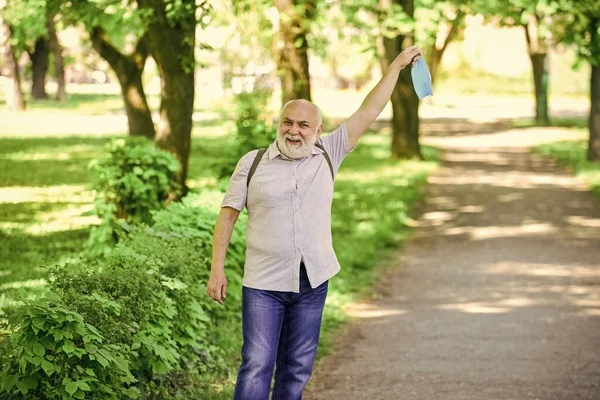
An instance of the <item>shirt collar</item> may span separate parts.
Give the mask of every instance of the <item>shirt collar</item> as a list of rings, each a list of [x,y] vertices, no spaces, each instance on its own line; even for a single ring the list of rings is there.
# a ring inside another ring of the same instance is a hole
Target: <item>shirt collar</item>
[[[277,145],[276,140],[274,142],[270,144],[267,150],[268,158],[269,161],[278,156],[282,155]],[[310,154],[313,155],[317,155],[323,153],[323,150],[319,149],[317,146],[313,146],[312,150]],[[319,138],[317,142],[321,142]]]

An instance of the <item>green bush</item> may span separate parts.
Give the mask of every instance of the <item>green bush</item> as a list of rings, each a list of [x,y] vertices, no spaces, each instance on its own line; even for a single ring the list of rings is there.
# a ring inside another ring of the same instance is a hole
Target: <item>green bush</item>
[[[50,294],[47,298],[28,302],[14,313],[9,320],[9,325],[14,331],[9,348],[2,358],[3,369],[1,376],[0,398],[10,399],[19,398],[46,399],[83,398],[110,399],[139,398],[138,388],[128,386],[135,381],[131,373],[127,354],[132,350],[121,344],[107,344],[102,334],[92,326],[84,322],[84,318],[65,305],[58,296]]]
[[[266,113],[268,102],[271,96],[271,91],[263,90],[256,90],[253,92],[243,92],[236,95],[234,102],[236,106],[235,115],[236,129],[235,144],[227,157],[217,166],[219,179],[230,177],[233,172],[238,161],[242,156],[251,151],[260,148],[267,147],[275,140],[276,134],[276,128],[267,123]]]
[[[118,240],[120,228],[129,224],[151,223],[151,211],[163,208],[170,193],[177,191],[178,187],[176,182],[177,174],[180,168],[179,163],[173,155],[156,147],[153,143],[144,138],[136,137],[113,139],[107,146],[108,155],[92,161],[89,166],[94,175],[93,187],[96,194],[95,211],[99,218],[103,221],[101,225],[92,229],[87,247],[92,254],[105,254],[107,249]],[[118,223],[123,221],[125,225]]]
[[[231,290],[224,308],[207,297],[205,285],[210,271],[212,232],[217,213],[197,206],[195,196],[190,196],[181,203],[173,203],[164,210],[154,213],[154,225],[150,227],[144,225],[134,228],[116,246],[107,257],[99,261],[84,260],[52,271],[49,285],[69,307],[64,310],[78,316],[88,329],[95,329],[103,339],[102,343],[112,350],[115,358],[126,361],[130,372],[142,397],[155,399],[168,398],[195,385],[193,377],[209,373],[225,372],[230,349],[221,347],[219,336],[240,324],[241,285],[245,245],[242,233],[243,223],[237,226],[232,238],[227,268]],[[44,388],[44,397],[50,388],[56,388],[57,383],[40,374],[37,380]],[[12,318],[15,326],[23,326],[28,314],[21,309]],[[101,383],[115,392],[129,388],[110,380]],[[25,342],[14,339],[22,331],[17,331],[13,336],[14,352],[22,352]],[[67,360],[56,361],[59,368],[65,369]],[[118,372],[114,367],[110,367],[112,375]]]

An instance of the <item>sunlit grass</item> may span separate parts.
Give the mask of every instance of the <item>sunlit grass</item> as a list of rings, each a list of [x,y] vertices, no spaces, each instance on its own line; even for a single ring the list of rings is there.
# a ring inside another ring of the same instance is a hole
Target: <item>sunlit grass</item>
[[[550,126],[570,128],[579,128],[583,129],[587,128],[588,124],[588,119],[584,117],[572,118],[560,118],[550,117]],[[542,126],[535,121],[535,119],[529,118],[524,118],[511,121],[511,126],[514,128],[522,128]]]
[[[587,145],[587,140],[582,139],[580,140],[551,143],[540,146],[535,149],[539,153],[553,157],[563,164],[571,168],[576,176],[581,179],[589,185],[600,200],[600,161],[591,162],[586,159]],[[585,132],[582,132],[582,136],[585,136]]]

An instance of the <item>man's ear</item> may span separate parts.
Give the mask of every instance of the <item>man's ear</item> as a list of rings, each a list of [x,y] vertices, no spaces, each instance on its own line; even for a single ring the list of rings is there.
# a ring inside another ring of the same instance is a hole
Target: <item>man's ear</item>
[[[320,124],[320,125],[317,131],[317,140],[320,139],[321,134],[323,129],[323,124]]]

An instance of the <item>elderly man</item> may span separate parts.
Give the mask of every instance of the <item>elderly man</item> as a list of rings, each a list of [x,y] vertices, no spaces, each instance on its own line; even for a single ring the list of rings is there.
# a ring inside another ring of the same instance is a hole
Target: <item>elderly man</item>
[[[272,399],[283,400],[301,399],[303,390],[311,375],[319,337],[322,315],[329,280],[341,269],[332,247],[331,225],[331,209],[335,175],[342,161],[380,113],[390,98],[400,72],[405,67],[416,62],[423,54],[417,46],[411,46],[402,51],[385,72],[382,78],[367,96],[358,110],[333,132],[321,138],[322,127],[321,112],[317,106],[306,100],[293,100],[282,108],[277,138],[265,151],[252,151],[241,158],[231,178],[216,224],[214,234],[211,272],[207,287],[208,296],[222,304],[226,296],[227,282],[224,270],[224,261],[234,225],[243,207],[248,209],[247,247],[243,281],[242,306],[243,339],[242,362],[237,378],[234,399],[247,400],[268,400],[274,366],[276,368]]]

